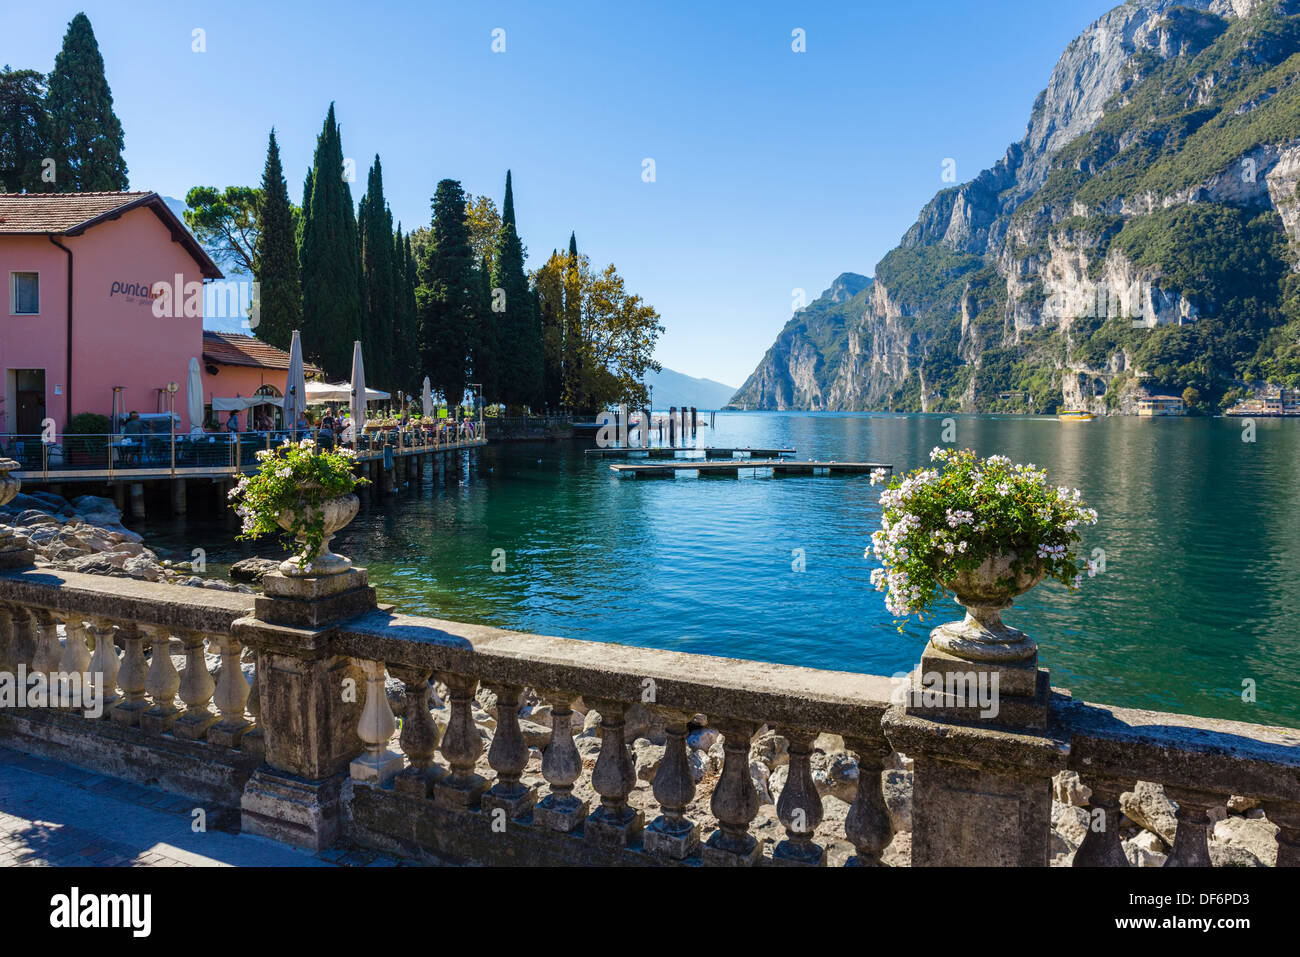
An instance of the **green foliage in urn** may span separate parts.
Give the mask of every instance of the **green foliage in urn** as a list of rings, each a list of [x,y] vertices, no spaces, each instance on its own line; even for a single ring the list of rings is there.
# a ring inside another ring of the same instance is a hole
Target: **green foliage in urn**
[[[313,440],[305,439],[296,443],[286,440],[280,447],[256,452],[262,466],[256,474],[241,477],[229,496],[243,524],[239,539],[255,539],[265,535],[286,532],[306,572],[320,551],[326,535],[324,509],[325,502],[346,496],[369,480],[353,475],[355,454],[351,449],[319,450]]]
[[[873,534],[871,550],[883,565],[871,572],[872,585],[886,593],[886,608],[899,617],[916,614],[922,617],[943,594],[953,591],[958,577],[973,572],[988,560],[1014,555],[1010,568],[1013,579],[1040,572],[1076,589],[1085,571],[1091,578],[1098,568],[1092,561],[1081,561],[1074,547],[1079,540],[1078,526],[1097,522],[1096,512],[1085,505],[1078,490],[1049,486],[1046,471],[1032,465],[1014,465],[1006,456],[977,457],[973,451],[935,448],[930,457],[939,466],[919,469],[889,482],[880,498],[883,511],[880,530]],[[885,478],[884,469],[871,476],[873,484]]]

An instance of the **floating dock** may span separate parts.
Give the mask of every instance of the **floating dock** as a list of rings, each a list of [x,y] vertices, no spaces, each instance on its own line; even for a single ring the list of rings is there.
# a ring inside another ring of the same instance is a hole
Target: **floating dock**
[[[644,447],[631,446],[627,447],[596,448],[584,450],[586,455],[593,455],[602,458],[630,458],[671,459],[685,456],[689,453],[703,452],[705,459],[735,459],[743,454],[750,458],[773,459],[794,455],[797,451],[792,448],[769,449],[706,447]]]
[[[864,475],[881,468],[892,473],[893,464],[860,462],[816,461],[799,461],[788,459],[733,459],[725,461],[699,461],[681,460],[671,463],[619,464],[611,465],[610,470],[621,476],[630,475],[637,477],[672,477],[681,472],[697,471],[700,477],[738,477],[740,470],[770,470],[774,476],[783,475]]]

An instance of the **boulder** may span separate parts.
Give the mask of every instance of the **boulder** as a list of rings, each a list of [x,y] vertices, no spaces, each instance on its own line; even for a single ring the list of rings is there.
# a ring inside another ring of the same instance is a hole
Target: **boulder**
[[[751,760],[749,767],[751,779],[759,798],[760,804],[774,804],[775,800],[770,787],[771,772],[766,764],[758,760]]]
[[[1053,801],[1051,812],[1052,835],[1060,837],[1071,852],[1078,849],[1088,832],[1090,816],[1084,809],[1058,801]]]
[[[1077,772],[1068,770],[1059,773],[1053,780],[1054,799],[1059,802],[1070,806],[1081,807],[1088,806],[1091,794],[1091,789],[1082,783]]]
[[[690,732],[687,736],[686,742],[689,749],[708,751],[717,742],[721,739],[721,735],[716,729],[705,727]]]
[[[127,556],[120,556],[121,563],[113,561],[113,553],[100,553],[79,556],[70,560],[66,563],[70,570],[90,574],[112,575],[123,576],[122,566]]]
[[[1166,795],[1161,785],[1149,782],[1138,781],[1132,792],[1124,792],[1121,796],[1120,803],[1123,814],[1139,826],[1160,836],[1167,845],[1172,846],[1176,829],[1175,805]]]
[[[85,494],[72,499],[70,503],[75,511],[83,516],[89,513],[116,513],[120,519],[121,513],[114,500],[110,498]]]
[[[1264,818],[1250,818],[1234,816],[1229,816],[1214,824],[1210,836],[1211,852],[1215,844],[1229,845],[1247,850],[1254,858],[1268,866],[1276,866],[1278,827]]]
[[[143,555],[135,555],[126,558],[121,569],[133,577],[153,582],[161,581],[165,573],[160,565],[151,558]],[[102,553],[106,559],[118,553]]]
[[[788,740],[771,730],[763,730],[751,741],[750,756],[751,760],[760,760],[771,770],[788,763]]]
[[[61,524],[57,518],[43,511],[35,509],[27,509],[17,514],[12,523],[17,526],[56,525]]]
[[[1162,867],[1167,859],[1167,854],[1152,851],[1138,843],[1136,838],[1122,842],[1123,850],[1131,866],[1138,867]]]
[[[544,749],[549,746],[552,736],[552,729],[549,724],[544,725],[528,719],[520,719],[520,726],[524,743],[530,748]]]
[[[665,719],[662,713],[651,705],[638,702],[627,709],[625,715],[625,739],[630,743],[640,738],[644,738],[657,745],[666,745]]]
[[[265,574],[278,568],[279,562],[263,558],[253,557],[240,560],[230,567],[229,576],[232,581],[253,584],[261,582]]]
[[[644,738],[638,738],[633,745],[633,754],[636,770],[637,779],[648,782],[652,782],[655,774],[663,761],[665,750],[664,746],[656,745]]]

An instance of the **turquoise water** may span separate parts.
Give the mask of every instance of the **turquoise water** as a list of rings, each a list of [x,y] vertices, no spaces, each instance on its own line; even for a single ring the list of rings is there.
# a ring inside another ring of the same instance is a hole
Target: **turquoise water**
[[[416,492],[369,505],[335,541],[336,549],[367,566],[382,598],[407,611],[568,637],[888,675],[912,668],[935,621],[896,624],[867,580],[875,563],[862,555],[879,518],[878,491],[863,478],[760,477],[654,480],[621,478],[581,453],[592,442],[504,444],[461,455]],[[1105,549],[1106,570],[1075,595],[1050,582],[1025,595],[1005,619],[1035,635],[1054,683],[1088,700],[1300,727],[1300,669],[1294,616],[1299,608],[1300,421],[1256,420],[1256,442],[1242,442],[1242,422],[1232,420],[1115,418],[1069,425],[1045,418],[952,415],[956,445],[1047,467],[1052,482],[1079,487],[1101,518],[1086,534],[1084,550]],[[928,462],[928,451],[942,440],[944,415],[719,413],[715,430],[701,429],[701,442],[714,445],[795,446],[801,458],[886,461],[906,470]],[[150,537],[180,549],[199,536],[221,538],[191,518],[189,526],[157,526]],[[250,553],[246,545],[208,547],[210,562]],[[1241,700],[1246,679],[1255,682],[1257,701]],[[496,549],[503,549],[505,571],[492,571]],[[793,569],[800,548],[805,570]]]

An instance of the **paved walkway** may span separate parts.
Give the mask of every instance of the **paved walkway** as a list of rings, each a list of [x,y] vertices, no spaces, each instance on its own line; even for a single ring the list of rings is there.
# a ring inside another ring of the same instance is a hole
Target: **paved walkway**
[[[234,822],[208,820],[205,832],[192,831],[193,813],[198,801],[0,747],[0,866],[380,866],[398,863],[391,858],[357,848],[335,847],[315,855],[255,836],[237,834],[220,828]]]

